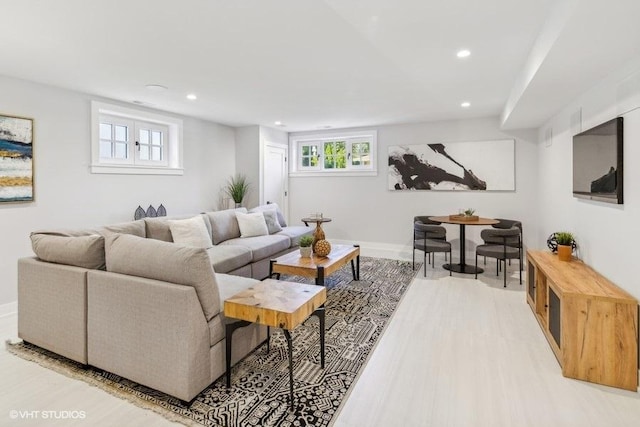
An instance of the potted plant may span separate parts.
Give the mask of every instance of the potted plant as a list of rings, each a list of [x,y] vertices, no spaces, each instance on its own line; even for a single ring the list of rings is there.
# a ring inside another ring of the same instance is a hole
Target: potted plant
[[[300,251],[301,257],[311,258],[312,250],[313,237],[308,235],[306,235],[301,237],[299,241]]]
[[[224,188],[224,192],[231,198],[234,200],[236,207],[241,207],[242,202],[249,190],[250,186],[248,181],[245,175],[241,174],[237,174],[231,177],[227,182]]]
[[[475,209],[469,208],[463,212],[465,216],[471,217],[469,216],[471,216],[475,213]]]
[[[556,232],[556,239],[558,246],[558,256],[561,261],[571,261],[573,249],[573,247],[575,240],[573,234],[569,232]]]

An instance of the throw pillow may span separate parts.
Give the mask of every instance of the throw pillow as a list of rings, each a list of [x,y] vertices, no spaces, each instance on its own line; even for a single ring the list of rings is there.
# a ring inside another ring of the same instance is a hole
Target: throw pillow
[[[250,213],[246,213],[236,212],[236,216],[240,230],[242,238],[256,236],[268,235],[269,233],[265,219],[265,218],[262,212]]]
[[[258,206],[250,210],[250,212],[255,212],[272,211],[270,210],[276,211],[279,223],[282,227],[286,227],[287,225],[283,215],[278,206],[276,203],[268,203],[270,204],[262,205]]]
[[[261,213],[265,216],[264,217],[268,230],[268,234],[273,234],[282,231],[282,227],[281,227],[277,217],[277,211],[265,211]]]
[[[180,220],[168,220],[169,225],[174,243],[192,247],[209,249],[208,248],[212,247],[211,237],[208,231],[202,216],[197,216],[192,218]]]

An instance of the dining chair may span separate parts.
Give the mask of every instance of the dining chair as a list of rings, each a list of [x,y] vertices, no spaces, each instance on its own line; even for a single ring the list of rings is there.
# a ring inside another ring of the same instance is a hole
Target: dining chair
[[[523,268],[523,261],[522,257],[523,253],[523,230],[521,221],[515,220],[496,218],[498,222],[497,224],[493,224],[491,229],[486,229],[481,231],[481,238],[485,244],[502,244],[502,238],[494,233],[496,230],[509,229],[517,227],[519,231],[519,238],[513,237],[508,240],[506,245],[520,249],[520,256],[519,261],[521,271]],[[486,257],[484,257],[484,263],[486,266]],[[509,265],[511,265],[511,260],[509,260]]]
[[[477,269],[478,263],[478,254],[487,257],[496,258],[497,264],[496,275],[499,275],[501,263],[504,263],[503,270],[504,286],[506,288],[507,260],[516,259],[522,259],[522,247],[521,242],[517,242],[517,244],[512,246],[514,239],[520,240],[520,230],[517,226],[507,229],[497,229],[493,230],[492,239],[496,241],[500,239],[501,243],[487,243],[476,246],[475,264]],[[522,268],[519,268],[519,281],[522,285]],[[477,271],[475,277],[477,280]]]
[[[424,276],[426,277],[427,254],[429,254],[429,259],[433,269],[435,266],[435,252],[442,252],[447,253],[451,254],[451,243],[438,237],[441,236],[443,227],[431,224],[427,224],[417,221],[414,224],[413,253],[413,269],[415,269],[415,251],[418,250],[423,251],[424,255]],[[449,271],[449,275],[452,276],[451,271]]]
[[[434,226],[430,228],[429,234],[427,238],[435,240],[439,240],[446,241],[446,227],[441,226],[441,222],[433,221],[428,218],[435,215],[422,215],[420,216],[414,216],[414,224],[419,223]],[[425,238],[422,234],[416,235],[416,231],[414,226],[413,241],[414,239],[414,250],[415,248],[415,239]],[[413,268],[415,271],[415,249],[413,255]],[[432,254],[430,251],[428,254],[429,262],[432,262],[431,258]],[[445,262],[447,259],[447,252],[445,252]]]

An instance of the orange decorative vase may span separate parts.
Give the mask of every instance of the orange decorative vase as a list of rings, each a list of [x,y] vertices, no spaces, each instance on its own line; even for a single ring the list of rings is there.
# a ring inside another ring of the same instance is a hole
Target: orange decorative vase
[[[557,251],[559,260],[564,261],[571,261],[572,257],[572,246],[564,245],[558,245]]]

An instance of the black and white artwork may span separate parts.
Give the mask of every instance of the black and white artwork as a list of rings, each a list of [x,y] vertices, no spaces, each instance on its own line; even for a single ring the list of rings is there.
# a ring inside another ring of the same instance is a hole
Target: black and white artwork
[[[499,140],[468,142],[436,143],[432,144],[390,146],[388,153],[388,190],[438,190],[453,191],[457,190],[470,191],[515,191],[515,140]]]

